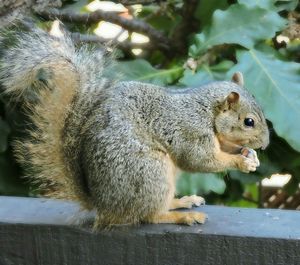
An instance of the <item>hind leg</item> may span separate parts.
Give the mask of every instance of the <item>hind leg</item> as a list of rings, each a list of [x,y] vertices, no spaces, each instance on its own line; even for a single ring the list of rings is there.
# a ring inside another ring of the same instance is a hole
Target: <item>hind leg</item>
[[[152,217],[147,221],[150,223],[156,223],[154,224],[162,223],[181,224],[192,225],[197,223],[200,224],[204,224],[207,218],[205,213],[199,212],[184,212],[174,211],[171,211],[159,214],[158,214]]]

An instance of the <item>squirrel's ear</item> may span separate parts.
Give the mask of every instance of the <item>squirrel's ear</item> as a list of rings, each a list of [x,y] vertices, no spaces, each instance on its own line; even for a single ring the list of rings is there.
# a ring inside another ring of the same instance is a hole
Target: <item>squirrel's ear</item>
[[[236,92],[232,92],[227,96],[226,96],[222,102],[218,105],[218,111],[224,112],[235,107],[239,102],[240,95]]]
[[[236,83],[237,84],[242,87],[244,86],[244,81],[243,74],[240,72],[235,72],[232,77],[232,82]]]
[[[228,105],[232,105],[238,103],[240,96],[237,92],[231,92],[226,98],[226,100],[228,104]]]

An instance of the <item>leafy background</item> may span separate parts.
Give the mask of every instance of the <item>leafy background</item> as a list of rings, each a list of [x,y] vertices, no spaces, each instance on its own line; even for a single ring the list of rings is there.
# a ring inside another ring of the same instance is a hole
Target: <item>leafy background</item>
[[[91,1],[80,1],[63,1],[63,5],[58,10],[57,16],[64,22],[67,30],[81,34],[83,43],[87,35],[92,37],[94,45],[110,50],[109,45],[114,46],[117,59],[114,65],[114,71],[122,74],[123,79],[153,83],[164,86],[183,87],[197,86],[214,80],[228,80],[236,70],[244,74],[245,86],[256,98],[262,106],[269,123],[271,134],[271,143],[267,150],[259,153],[261,166],[255,173],[245,174],[235,171],[218,174],[195,174],[183,173],[178,182],[177,189],[179,195],[195,194],[206,194],[209,202],[233,205],[256,207],[258,203],[258,189],[257,184],[262,178],[269,177],[274,173],[288,173],[293,175],[285,188],[290,194],[299,187],[300,177],[300,62],[300,6],[297,0],[260,0],[254,1],[240,0],[236,1],[214,0],[189,1],[185,0],[145,1],[114,1],[118,3],[122,2],[126,9],[127,19],[135,19],[139,22],[149,25],[164,38],[160,39],[149,33],[150,42],[146,45],[135,45],[141,50],[137,56],[131,48],[111,40],[101,40],[96,38],[94,33],[101,19],[87,23],[58,15],[64,12],[70,17],[74,14],[85,14],[92,13],[86,7]],[[2,97],[0,103],[0,195],[34,195],[33,189],[20,178],[22,171],[15,162],[12,153],[12,140],[17,137],[24,137],[24,125],[26,128],[26,119],[17,105],[13,106],[6,104],[8,100]],[[54,17],[45,12],[34,10],[34,24],[49,30]],[[135,29],[131,29],[125,42],[129,43]],[[26,12],[26,16],[33,17]]]

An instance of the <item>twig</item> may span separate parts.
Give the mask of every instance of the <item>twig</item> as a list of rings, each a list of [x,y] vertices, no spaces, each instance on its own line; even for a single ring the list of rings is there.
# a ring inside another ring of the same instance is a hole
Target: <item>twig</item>
[[[151,40],[155,42],[155,46],[161,49],[166,51],[170,50],[170,43],[169,39],[162,34],[162,33],[143,21],[136,19],[129,19],[119,16],[118,13],[99,10],[88,14],[80,14],[68,11],[61,11],[56,9],[42,11],[38,12],[38,14],[45,19],[49,20],[53,20],[58,19],[62,21],[69,22],[76,22],[80,23],[91,24],[96,23],[102,20],[113,23],[119,25],[125,29],[139,33],[147,35]]]
[[[71,36],[75,43],[85,42],[86,43],[99,43],[101,44],[119,48],[125,51],[129,51],[132,49],[137,49],[150,50],[154,48],[154,46],[149,43],[133,43],[128,41],[120,42],[114,39],[109,39],[100,37],[95,35],[85,34],[75,33],[71,33]]]

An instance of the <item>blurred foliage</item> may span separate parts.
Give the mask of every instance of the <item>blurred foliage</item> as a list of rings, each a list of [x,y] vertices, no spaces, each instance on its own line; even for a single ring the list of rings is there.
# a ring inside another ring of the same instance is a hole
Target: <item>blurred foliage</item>
[[[185,8],[194,1],[168,0],[164,1],[155,1],[146,4],[126,6],[133,16],[148,23],[172,40],[171,44],[176,47],[177,41],[184,44],[166,52],[156,49],[143,51],[137,56],[131,51],[118,50],[118,60],[114,65],[113,71],[121,74],[121,80],[137,80],[165,86],[182,87],[195,87],[211,81],[220,80],[229,80],[234,71],[241,71],[244,75],[246,87],[256,98],[262,106],[270,125],[271,133],[271,143],[267,150],[260,152],[261,167],[255,173],[245,174],[235,171],[218,174],[195,174],[183,173],[178,182],[177,189],[179,196],[196,193],[205,194],[209,202],[240,206],[257,206],[258,196],[257,182],[274,173],[289,173],[293,176],[285,188],[291,193],[298,187],[300,179],[300,73],[299,4],[297,0],[262,0],[258,1],[236,0],[202,0],[197,3],[193,14],[184,15]],[[23,195],[29,193],[29,189],[19,178],[20,172],[11,155],[11,142],[24,128],[18,124],[24,124],[24,118],[15,117],[19,111],[15,108],[5,106],[3,99],[0,105],[0,194],[14,194]],[[62,9],[77,12],[90,12],[85,8],[89,1],[68,1]],[[69,22],[65,24],[69,30],[84,33],[92,33],[97,24],[87,25]],[[37,19],[37,23],[40,27],[49,28],[49,22]],[[285,42],[281,42],[278,37],[285,37]],[[292,34],[298,26],[298,35]],[[186,20],[187,27],[181,27]]]
[[[16,106],[14,107],[5,107],[9,104],[4,104],[4,98],[0,102],[0,195],[15,195],[24,196],[29,195],[29,185],[23,180],[19,178],[22,174],[21,169],[15,161],[12,150],[12,139],[15,139],[18,135],[21,137],[23,125],[23,115],[18,111]]]

